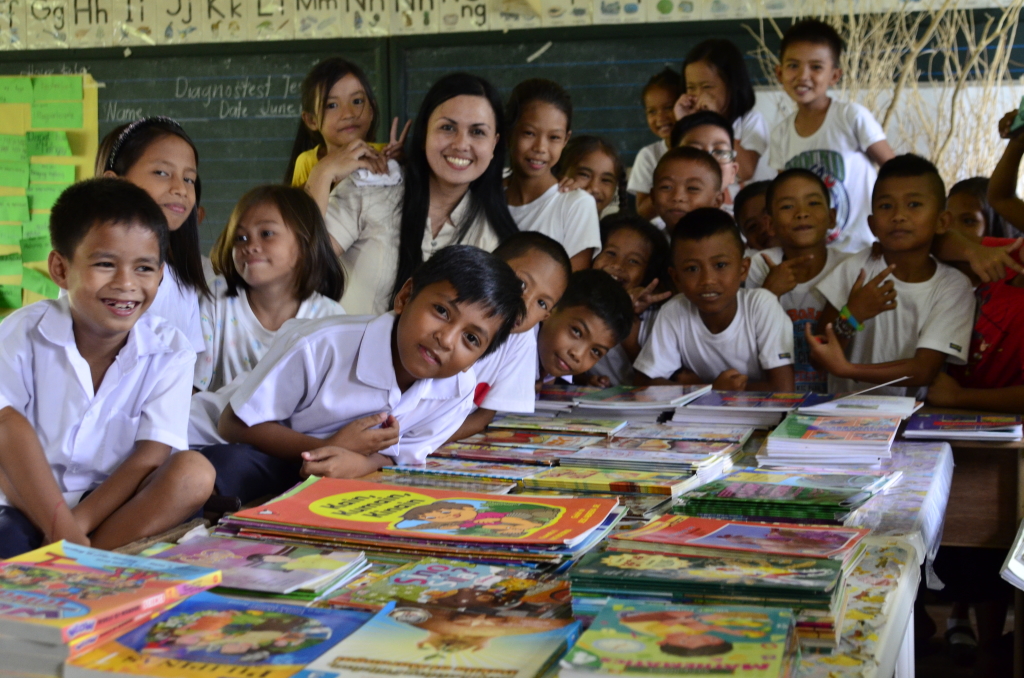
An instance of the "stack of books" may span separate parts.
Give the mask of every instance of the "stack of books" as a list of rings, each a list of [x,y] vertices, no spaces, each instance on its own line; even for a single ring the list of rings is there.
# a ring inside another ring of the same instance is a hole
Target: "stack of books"
[[[597,387],[569,384],[546,384],[538,391],[535,408],[538,413],[554,412],[558,413],[571,411],[581,397],[600,391]]]
[[[337,551],[288,542],[264,543],[250,540],[219,537],[200,536],[177,544],[160,543],[143,551],[142,555],[189,564],[221,569],[222,581],[214,591],[230,595],[263,594],[268,597],[312,602],[329,597],[334,591],[359,576],[369,566],[362,551]]]
[[[569,619],[521,617],[504,617],[466,612],[453,608],[440,608],[405,601],[389,604],[358,630],[331,648],[294,678],[364,678],[368,676],[424,676],[428,677],[473,676],[501,676],[505,678],[536,678],[543,675],[579,638],[580,624]]]
[[[900,417],[859,417],[803,415],[792,412],[768,437],[767,443],[758,461],[764,465],[779,465],[809,463],[816,465],[871,465],[891,457],[890,449],[901,423]]]
[[[633,422],[658,422],[665,413],[683,405],[710,391],[710,385],[685,386],[681,385],[668,385],[666,386],[644,386],[640,387],[624,386],[611,387],[579,398],[572,416],[592,416],[621,417]]]
[[[87,654],[93,649],[142,625],[158,613],[187,597],[217,585],[221,580],[220,570],[143,557],[131,556],[94,549],[60,541],[0,563],[0,671],[59,676],[66,660]]]
[[[685,407],[677,408],[671,421],[682,423],[707,423],[710,419],[719,424],[762,428],[775,426],[781,421],[785,413],[792,411],[801,405],[807,397],[809,393],[762,392],[712,391],[694,401]]]
[[[845,396],[830,394],[811,393],[798,409],[796,413],[821,416],[879,416],[890,417],[895,416],[905,419],[922,407],[923,403],[911,397],[867,395],[860,393]]]
[[[412,558],[446,556],[458,551],[460,558],[476,562],[537,567],[558,570],[567,568],[606,537],[618,523],[624,511],[615,499],[501,496],[411,488],[358,481],[312,478],[265,505],[244,510],[223,519],[215,532],[218,536],[235,535],[252,539],[287,539],[329,548],[376,551],[401,554]]]
[[[400,475],[426,475],[450,480],[477,479],[503,480],[516,483],[541,471],[543,468],[533,465],[526,465],[510,463],[496,463],[446,458],[436,458],[428,457],[422,465],[384,466],[381,471],[387,479]]]
[[[563,465],[538,472],[522,480],[522,486],[527,490],[555,490],[584,493],[590,492],[636,494],[653,494],[677,496],[701,483],[692,473],[667,473],[600,468],[567,467]]]
[[[786,610],[741,606],[702,607],[613,599],[603,606],[592,624],[561,663],[560,678],[594,678],[609,676],[646,674],[669,677],[726,675],[753,678],[781,678],[795,675],[800,656],[794,640],[793,615]]]
[[[489,430],[499,430],[508,429],[520,431],[535,431],[542,432],[607,437],[615,434],[628,425],[625,419],[611,416],[606,414],[595,417],[564,417],[552,418],[534,417],[522,415],[504,415],[496,417],[489,426]]]
[[[734,458],[742,449],[734,443],[628,438],[615,438],[599,445],[588,447],[560,459],[561,467],[585,467],[682,473],[699,476],[699,483],[709,482],[731,466]]]
[[[852,512],[868,501],[871,497],[889,487],[899,479],[898,474],[821,474],[796,471],[784,472],[755,468],[737,469],[720,479],[690,491],[679,505],[673,507],[673,512],[685,515],[714,518],[793,523],[842,524]]]
[[[444,477],[421,473],[415,474],[398,474],[379,471],[360,478],[360,480],[388,485],[399,485],[408,487],[499,495],[508,494],[518,487],[517,483],[508,481],[480,477],[476,478],[468,477]]]
[[[604,440],[604,436],[572,435],[539,432],[529,430],[496,428],[492,427],[487,430],[464,439],[461,443],[479,446],[494,446],[572,451],[578,450],[588,446],[600,443]]]
[[[445,458],[500,463],[527,464],[531,465],[548,466],[557,465],[561,457],[573,454],[572,450],[555,450],[536,448],[512,447],[505,445],[479,445],[458,442],[444,445],[431,454],[431,458]]]
[[[111,678],[115,676],[194,678],[209,678],[213,676],[259,676],[263,678],[286,678],[295,674],[368,621],[371,613],[355,610],[333,610],[252,600],[239,600],[202,592],[186,600],[132,631],[67,663],[63,673],[64,678]]]
[[[1022,440],[1022,418],[1018,415],[985,415],[935,414],[917,414],[909,420],[903,434],[906,439],[926,439],[1007,442]]]

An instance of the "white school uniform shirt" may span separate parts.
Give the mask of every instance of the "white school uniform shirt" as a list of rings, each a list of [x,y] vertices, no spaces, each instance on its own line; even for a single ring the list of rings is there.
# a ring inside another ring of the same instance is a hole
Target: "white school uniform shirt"
[[[680,293],[661,306],[648,340],[641,350],[634,364],[634,369],[652,378],[669,378],[683,367],[697,374],[703,383],[710,383],[726,370],[735,369],[753,381],[763,380],[765,371],[793,363],[793,337],[791,323],[774,295],[766,290],[741,288],[737,294],[737,312],[729,327],[717,334],[710,333],[695,307]]]
[[[875,241],[866,221],[870,211],[870,199],[877,173],[866,151],[873,144],[886,139],[885,132],[868,109],[856,103],[833,100],[819,129],[808,137],[800,137],[795,130],[795,112],[784,119],[772,132],[769,156],[770,166],[779,171],[796,167],[809,169],[819,175],[831,191],[831,205],[836,211],[836,226],[828,235],[828,244],[850,254],[858,252]]]
[[[624,385],[629,386],[633,385],[635,374],[632,361],[620,342],[607,352],[589,371],[591,375],[608,377],[612,386]],[[640,346],[645,345],[649,339],[652,328],[659,309],[651,305],[640,317],[640,326],[638,336],[638,342]]]
[[[533,330],[510,335],[507,341],[495,351],[475,363],[473,370],[476,376],[475,406],[495,411],[518,413],[532,413],[535,409],[535,388],[537,356],[536,336]]]
[[[796,391],[828,392],[828,373],[814,368],[810,361],[810,351],[805,332],[805,326],[809,324],[813,331],[827,303],[824,295],[815,288],[822,281],[843,261],[851,255],[838,251],[833,248],[827,248],[825,265],[820,273],[809,281],[797,285],[789,292],[779,297],[780,304],[791,320],[794,334],[794,366]],[[761,288],[770,270],[764,258],[765,254],[776,264],[782,263],[784,256],[781,246],[764,250],[751,257],[751,263],[746,282],[747,288]]]
[[[753,182],[770,179],[774,177],[776,173],[768,164],[769,140],[770,136],[768,126],[761,112],[752,109],[733,122],[734,138],[745,150],[755,152],[760,156],[753,175],[748,181]]]
[[[165,320],[151,314],[143,314],[129,333],[125,344],[105,374],[98,390],[94,392],[90,368],[76,346],[69,304],[67,298],[40,301],[17,311],[0,323],[0,403],[6,403],[26,418],[34,429],[64,497],[70,506],[76,505],[84,493],[100,485],[134,450],[137,441],[148,440],[168,445],[174,450],[187,449],[188,402],[196,354],[184,334]],[[9,504],[0,492],[0,505]]]
[[[400,440],[395,446],[379,451],[399,464],[422,464],[427,456],[454,434],[471,411],[476,377],[472,368],[447,379],[418,379],[404,394],[399,388],[392,363],[391,336],[397,316],[387,313],[375,318],[360,316],[340,316],[304,321],[278,338],[266,356],[240,384],[229,400],[234,413],[248,426],[275,421],[309,436],[327,438],[355,419],[380,412],[390,413],[399,421]]]
[[[262,325],[250,307],[245,289],[237,287],[237,296],[228,296],[228,287],[223,275],[210,279],[212,298],[200,301],[200,314],[205,350],[197,359],[193,385],[196,389],[216,391],[242,374],[248,373],[267,352],[281,329],[272,332]],[[345,314],[344,308],[339,303],[315,292],[301,303],[295,319],[311,319]]]
[[[346,273],[346,283],[341,305],[351,314],[380,314],[389,309],[398,265],[403,186],[357,186],[347,177],[330,194],[325,220],[328,230],[344,251],[341,260]],[[425,226],[422,244],[422,257],[425,262],[439,249],[458,242],[491,251],[500,243],[495,232],[482,214],[468,229],[460,242],[456,224],[460,224],[468,211],[470,197],[468,191],[452,212],[449,220],[439,231],[436,238],[432,235],[429,218]]]
[[[589,194],[579,189],[564,193],[560,193],[557,182],[535,200],[524,205],[516,206],[509,205],[508,210],[521,231],[533,231],[542,233],[559,242],[565,249],[570,258],[587,249],[600,250],[602,244],[600,236],[599,219],[595,199]]]
[[[669,150],[665,140],[659,140],[641,149],[637,153],[628,178],[627,191],[632,194],[643,193],[650,194],[653,184],[653,173],[662,156]]]
[[[918,283],[902,282],[890,274],[886,279],[893,281],[897,297],[897,307],[862,322],[865,328],[851,337],[847,350],[849,361],[854,364],[875,364],[913,358],[917,348],[932,349],[948,355],[947,361],[959,365],[965,364],[974,324],[975,297],[969,279],[955,268],[936,261],[936,271],[929,280]],[[844,260],[816,288],[834,308],[841,310],[847,303],[850,292],[861,270],[865,270],[865,281],[870,280],[888,266],[883,256],[871,258],[871,247]],[[835,393],[846,392],[868,388],[874,385],[829,376],[829,391]],[[894,386],[873,390],[876,395],[906,395],[907,388]]]

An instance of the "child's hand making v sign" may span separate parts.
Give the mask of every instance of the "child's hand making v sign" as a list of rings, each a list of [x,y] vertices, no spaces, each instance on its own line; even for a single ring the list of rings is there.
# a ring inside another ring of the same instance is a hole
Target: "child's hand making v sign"
[[[765,278],[762,287],[770,291],[778,297],[781,297],[794,289],[797,285],[806,280],[807,276],[799,276],[798,271],[809,266],[814,262],[815,254],[810,254],[783,261],[777,264],[765,252],[760,255],[770,271]]]

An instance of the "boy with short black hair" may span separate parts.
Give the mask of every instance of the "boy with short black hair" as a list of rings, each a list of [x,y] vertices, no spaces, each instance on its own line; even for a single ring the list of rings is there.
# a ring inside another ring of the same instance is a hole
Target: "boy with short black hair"
[[[654,171],[654,180],[650,195],[658,220],[651,220],[655,225],[665,229],[667,233],[671,234],[679,220],[692,210],[704,207],[719,208],[724,201],[722,167],[715,158],[703,150],[687,147],[678,147],[670,150],[662,156]]]
[[[0,558],[7,558],[59,539],[110,549],[173,527],[201,508],[213,490],[214,470],[198,453],[187,451],[188,404],[196,355],[184,334],[158,317],[145,313],[157,295],[168,245],[168,225],[161,209],[144,190],[124,180],[103,178],[81,182],[65,189],[51,210],[50,231],[53,248],[48,261],[50,276],[68,294],[57,300],[41,301],[14,312],[0,326]]]
[[[804,331],[804,325],[815,326],[828,301],[814,288],[848,255],[826,246],[826,237],[835,220],[835,211],[829,203],[830,192],[818,175],[806,169],[794,168],[782,172],[771,182],[766,195],[770,217],[770,230],[782,245],[756,253],[751,259],[751,265],[746,284],[748,288],[762,287],[776,295],[792,322],[794,333],[794,363],[796,390],[825,393],[828,389],[828,375],[811,364],[808,344]]]
[[[895,157],[881,168],[872,197],[871,230],[879,241],[880,257],[869,247],[839,264],[816,288],[829,301],[818,322],[818,333],[826,335],[812,338],[810,326],[805,326],[813,359],[830,373],[829,392],[852,391],[904,377],[910,377],[898,386],[876,389],[875,393],[904,395],[907,387],[929,386],[947,360],[958,365],[966,361],[974,318],[975,298],[968,278],[954,268],[935,260],[930,254],[934,237],[949,227],[944,184],[935,166],[923,158],[910,154]]]
[[[218,470],[217,493],[238,498],[244,503],[264,495],[280,493],[306,476],[360,477],[389,464],[419,464],[458,429],[471,409],[477,379],[471,368],[476,361],[500,348],[523,313],[522,284],[508,264],[473,246],[453,245],[442,249],[420,266],[395,297],[394,310],[378,317],[340,316],[305,322],[277,339],[270,352],[233,392],[218,424],[221,437],[234,444],[208,446],[202,451]],[[393,432],[392,437],[374,435],[381,429],[359,430],[371,416]]]
[[[589,370],[612,349],[629,336],[633,323],[633,302],[626,290],[606,272],[592,269],[573,272],[566,289],[551,315],[541,326],[538,336],[538,355],[542,382],[550,377],[563,378],[581,374]]]
[[[712,384],[716,390],[793,391],[793,327],[775,296],[766,290],[741,288],[751,262],[743,256],[744,245],[732,217],[718,209],[703,208],[689,213],[678,225],[673,235],[671,274],[679,293],[662,306],[648,340],[634,364],[638,384]]]
[[[720,164],[723,178],[723,209],[731,214],[733,209],[731,191],[739,191],[737,180],[738,171],[737,154],[734,148],[734,135],[733,126],[722,116],[716,112],[704,110],[694,113],[677,122],[673,129],[672,138],[673,147],[691,147],[707,152]]]
[[[833,27],[819,20],[809,19],[794,24],[784,35],[780,47],[780,62],[776,67],[776,76],[786,93],[797,104],[797,109],[773,130],[770,141],[769,164],[777,170],[799,167],[809,169],[820,175],[832,192],[831,203],[837,214],[835,227],[829,233],[828,244],[846,252],[858,252],[874,240],[866,223],[868,202],[876,175],[873,163],[881,165],[894,156],[883,130],[869,110],[859,104],[833,100],[829,95],[829,88],[838,83],[843,74],[839,63],[845,44]]]

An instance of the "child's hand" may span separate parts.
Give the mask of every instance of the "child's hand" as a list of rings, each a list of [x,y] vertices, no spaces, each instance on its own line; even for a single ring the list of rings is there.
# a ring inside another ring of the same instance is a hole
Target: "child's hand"
[[[83,528],[76,520],[71,510],[70,511],[65,504],[58,512],[53,521],[53,531],[48,537],[48,543],[64,540],[87,547],[91,545],[91,542]]]
[[[967,243],[965,253],[966,260],[974,274],[979,278],[981,283],[987,283],[996,282],[1006,277],[1006,268],[1010,268],[1018,273],[1024,273],[1024,270],[1010,254],[1020,248],[1023,240],[1019,238],[1008,246],[998,247],[988,247],[975,243]]]
[[[684,93],[675,103],[673,111],[677,121],[697,111],[697,97],[693,95]]]
[[[564,176],[558,183],[558,193],[567,193],[577,189],[579,186],[575,177]]]
[[[341,447],[363,455],[368,455],[390,447],[398,443],[399,439],[399,424],[395,417],[386,413],[380,413],[361,418],[349,423],[324,441],[326,445]]]
[[[628,291],[633,303],[633,310],[636,315],[640,315],[652,305],[664,301],[672,296],[672,292],[668,291],[661,293],[654,293],[659,281],[656,277],[645,287],[637,287]]]
[[[815,255],[809,254],[776,264],[767,254],[762,253],[761,256],[769,268],[769,272],[761,286],[779,297],[793,290],[798,283],[794,269],[813,261]]]
[[[896,265],[890,265],[865,284],[866,272],[862,269],[852,288],[846,305],[850,313],[858,323],[862,323],[886,311],[895,309],[897,304],[895,287],[893,280],[885,280],[895,269]]]
[[[1018,110],[1013,110],[1007,113],[999,120],[998,127],[999,136],[1004,139],[1010,139],[1010,129],[1014,121],[1018,114]]]
[[[745,390],[749,378],[734,369],[730,369],[723,372],[716,378],[712,384],[713,390],[730,391],[741,391]]]
[[[363,140],[359,139],[353,141],[346,146],[330,152],[314,166],[310,173],[310,178],[306,183],[314,183],[314,178],[321,178],[324,174],[328,175],[332,186],[340,182],[358,169],[366,169],[375,174],[387,174],[387,164],[386,159],[375,151]]]
[[[811,323],[806,323],[804,327],[813,363],[820,366],[824,370],[837,377],[843,377],[850,365],[842,346],[835,334],[831,323],[825,326],[825,336],[812,334]]]
[[[346,479],[357,478],[378,470],[379,466],[370,458],[362,454],[343,448],[335,446],[326,446],[311,451],[303,452],[301,456],[303,461],[300,471],[300,477],[306,478],[312,475],[323,477]]]
[[[587,385],[600,388],[608,388],[612,386],[610,378],[604,375],[590,375],[588,374],[585,379]]]
[[[411,126],[412,120],[407,121],[402,130],[401,135],[397,134],[399,117],[395,117],[392,123],[389,141],[386,147],[383,149],[382,154],[385,160],[394,159],[401,163],[404,161],[404,144]],[[385,174],[386,172],[386,161],[385,163]]]
[[[957,407],[958,405],[961,388],[958,382],[946,373],[940,371],[934,381],[928,388],[926,398],[927,403],[932,406],[939,407]]]

